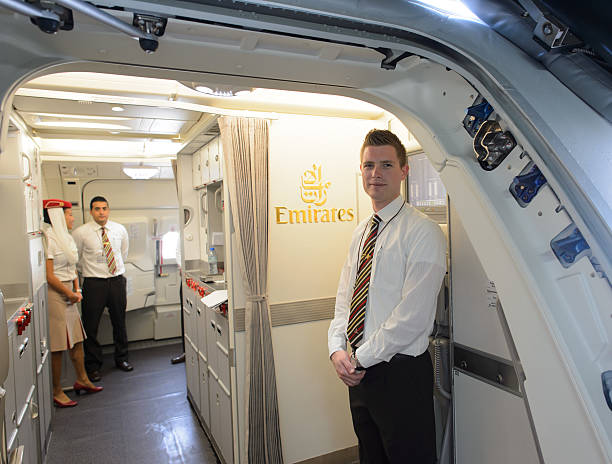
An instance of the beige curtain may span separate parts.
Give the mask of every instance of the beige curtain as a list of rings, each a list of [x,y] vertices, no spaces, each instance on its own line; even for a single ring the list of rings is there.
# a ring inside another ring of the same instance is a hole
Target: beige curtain
[[[268,139],[269,125],[268,121],[250,118],[222,117],[219,121],[224,156],[225,174],[228,186],[234,228],[236,232],[238,257],[245,284],[246,302],[246,437],[247,458],[249,464],[282,464],[283,460],[278,413],[277,393],[268,298]]]

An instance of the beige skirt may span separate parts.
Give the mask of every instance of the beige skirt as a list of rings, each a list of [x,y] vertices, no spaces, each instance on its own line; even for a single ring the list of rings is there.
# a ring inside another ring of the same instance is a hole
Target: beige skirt
[[[73,348],[75,344],[83,341],[86,337],[78,309],[76,304],[70,304],[68,300],[62,295],[49,286],[48,291],[49,325],[50,348],[52,352],[62,351]],[[73,281],[67,281],[61,283],[69,289],[72,289]]]

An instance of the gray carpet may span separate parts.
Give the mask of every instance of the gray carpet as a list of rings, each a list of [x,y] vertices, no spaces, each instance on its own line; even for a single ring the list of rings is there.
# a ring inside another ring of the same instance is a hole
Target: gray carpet
[[[186,397],[185,374],[185,364],[171,365],[170,359],[181,351],[180,343],[138,350],[130,349],[130,361],[134,367],[134,371],[127,373],[115,369],[112,356],[106,358],[104,366],[101,371],[102,380],[96,384],[104,386],[103,392],[78,396],[73,392],[67,392],[69,397],[80,402],[76,407],[63,409],[55,408],[55,415],[51,425],[52,433],[47,456],[46,464],[164,464],[168,463],[195,464],[215,464],[219,462]]]

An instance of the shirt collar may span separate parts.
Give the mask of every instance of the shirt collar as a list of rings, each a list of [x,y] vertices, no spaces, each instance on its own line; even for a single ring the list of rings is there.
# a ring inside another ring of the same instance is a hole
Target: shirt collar
[[[387,222],[398,213],[404,202],[404,200],[400,194],[397,198],[376,213],[383,223]]]

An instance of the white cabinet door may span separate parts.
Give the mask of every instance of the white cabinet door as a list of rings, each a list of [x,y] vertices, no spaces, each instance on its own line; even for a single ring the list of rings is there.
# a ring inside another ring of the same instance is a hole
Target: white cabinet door
[[[39,451],[37,447],[38,439],[37,441],[38,431],[37,422],[33,418],[33,414],[32,397],[26,406],[26,410],[18,430],[18,442],[19,446],[24,445],[23,464],[37,464]],[[36,393],[34,390],[33,394],[35,397]]]
[[[206,306],[202,303],[200,298],[196,298],[196,307],[194,325],[195,325],[194,330],[196,333],[196,337],[194,342],[196,349],[196,353],[201,352],[206,343],[206,334],[204,330],[204,325]]]
[[[4,419],[6,429],[5,429],[7,445],[9,447],[9,451],[15,447],[17,431],[16,427],[17,415],[18,414],[16,401],[14,368],[13,353],[16,333],[9,333],[8,345],[9,353],[9,371],[3,387],[6,391],[5,400],[5,415]]]
[[[192,161],[192,184],[193,188],[197,188],[202,185],[201,156],[201,151],[198,151],[193,154]]]
[[[190,360],[191,352],[191,344],[189,339],[185,339],[185,366],[186,388],[188,393],[192,394],[191,367],[191,358]]]
[[[202,185],[205,185],[211,182],[210,172],[209,149],[208,145],[201,149],[201,175]]]
[[[40,437],[41,453],[44,453],[47,448],[47,442],[46,441],[49,434],[53,407],[51,403],[52,394],[51,381],[51,371],[50,364],[51,354],[48,350],[47,355],[38,375],[38,399],[39,415]]]
[[[208,361],[209,367],[213,372],[215,377],[218,377],[218,350],[216,345],[217,335],[217,328],[214,310],[206,308],[206,336]]]
[[[34,331],[32,325],[28,325],[21,335],[15,332],[14,339],[14,348],[12,353],[13,357],[13,364],[15,383],[15,402],[18,414],[18,420],[17,424],[19,427],[19,418],[24,407],[29,399],[30,390],[35,381],[34,376],[35,357],[34,354],[35,349],[34,344]]]
[[[208,309],[200,300],[198,303],[200,310],[197,319],[198,341],[197,347],[201,357],[208,363],[208,354],[207,337],[208,333],[207,328],[207,316],[206,316]]]
[[[219,435],[216,439],[224,459],[228,463],[233,462],[233,446],[232,425],[231,402],[231,398],[229,390],[225,389],[223,385],[219,382],[219,399],[218,404],[219,424],[218,429]]]
[[[195,294],[192,289],[184,285],[183,290],[184,294],[183,303],[183,313],[184,335],[186,342],[193,342],[197,336],[197,334],[194,329],[195,326],[194,321],[194,316],[193,316],[195,308],[194,304],[195,298],[194,299]]]
[[[210,431],[213,438],[219,447],[220,433],[220,418],[219,414],[220,408],[220,390],[217,378],[210,371],[209,380],[210,416]]]
[[[209,150],[208,154],[210,166],[210,181],[216,181],[221,179],[220,172],[220,152],[219,148],[220,144],[220,140],[218,136],[206,146],[210,149]]]
[[[225,462],[231,463],[233,458],[232,412],[231,407],[230,373],[228,320],[223,315],[207,308],[208,338],[208,346],[209,362],[211,366],[209,380],[210,414],[210,429],[214,439],[220,450]]]
[[[194,404],[199,411],[200,409],[200,401],[199,378],[199,364],[197,355],[194,346],[189,342],[185,344],[187,386]]]
[[[199,361],[199,371],[200,405],[200,413],[202,418],[206,425],[210,428],[210,409],[209,386],[209,379],[208,364],[201,355]]]
[[[229,328],[228,319],[219,313],[215,313],[216,337],[217,359],[217,373],[219,377],[219,381],[229,392],[230,386],[230,377],[229,342]]]

